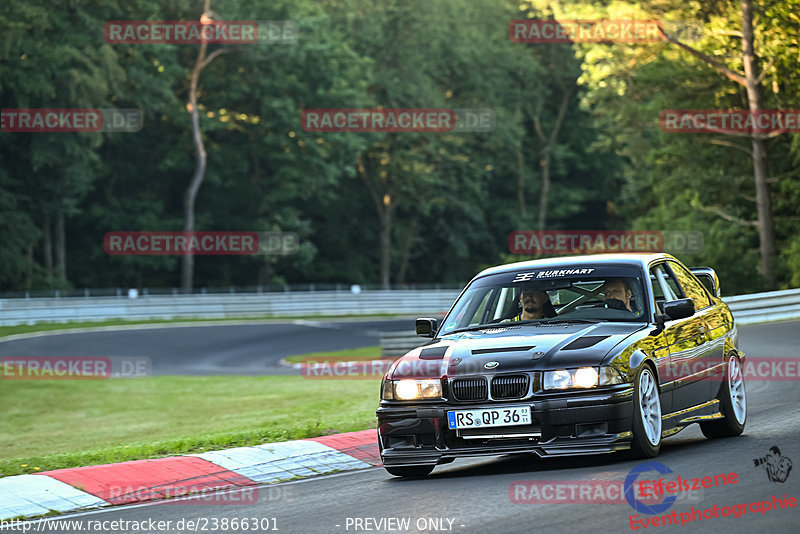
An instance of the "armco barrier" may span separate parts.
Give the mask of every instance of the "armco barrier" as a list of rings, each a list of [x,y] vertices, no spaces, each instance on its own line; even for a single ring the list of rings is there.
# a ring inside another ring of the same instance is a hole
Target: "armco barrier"
[[[722,298],[730,308],[738,324],[742,325],[793,319],[800,319],[800,289],[785,290],[729,297]]]
[[[403,332],[380,332],[381,358],[395,358],[403,355],[412,349],[420,346],[430,341],[430,338],[425,338],[417,336],[413,331],[411,333]]]
[[[158,296],[141,296],[137,298],[116,297],[11,299],[0,299],[0,326],[49,322],[94,321],[117,319],[226,318],[270,316],[285,317],[375,314],[387,313],[433,315],[447,311],[459,293],[458,290],[431,289],[427,290],[366,290],[356,294],[346,291],[320,291],[252,294],[214,294]],[[739,325],[800,318],[800,288],[781,291],[729,297],[725,297]]]
[[[320,291],[281,293],[177,295],[168,296],[110,297],[22,299],[0,299],[0,326],[54,322],[98,321],[114,319],[230,318],[273,316],[285,317],[302,316],[357,315],[391,313],[406,314],[429,314],[446,312],[458,295],[458,290],[433,290],[366,290],[356,294],[349,291]]]

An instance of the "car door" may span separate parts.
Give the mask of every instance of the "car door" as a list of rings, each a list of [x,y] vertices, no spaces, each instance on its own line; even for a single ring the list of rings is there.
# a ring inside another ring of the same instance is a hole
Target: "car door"
[[[710,393],[710,382],[703,379],[702,368],[707,362],[706,327],[703,318],[703,313],[696,312],[693,316],[677,320],[665,319],[664,335],[669,351],[669,361],[668,368],[663,378],[665,384],[673,388],[672,403],[672,412],[679,411],[707,401]],[[664,261],[651,267],[651,279],[658,307],[664,302],[682,298],[688,298],[679,285],[674,274]],[[660,293],[663,300],[658,299]]]
[[[692,298],[695,304],[695,314],[700,316],[704,327],[706,349],[702,367],[706,374],[705,380],[709,383],[708,400],[716,396],[723,370],[725,337],[728,330],[727,316],[723,306],[716,304],[710,297],[708,292],[696,278],[682,264],[670,260],[668,263],[684,293],[687,297]]]

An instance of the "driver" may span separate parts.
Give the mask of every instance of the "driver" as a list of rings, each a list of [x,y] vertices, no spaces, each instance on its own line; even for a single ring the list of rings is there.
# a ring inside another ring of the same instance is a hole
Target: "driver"
[[[511,321],[523,321],[535,319],[542,319],[556,316],[556,313],[548,295],[545,291],[540,290],[527,286],[521,289],[519,304],[522,310],[519,314],[511,319]]]
[[[603,283],[602,290],[606,303],[606,307],[611,308],[625,310],[633,312],[631,304],[632,292],[625,280],[621,278],[610,278]]]

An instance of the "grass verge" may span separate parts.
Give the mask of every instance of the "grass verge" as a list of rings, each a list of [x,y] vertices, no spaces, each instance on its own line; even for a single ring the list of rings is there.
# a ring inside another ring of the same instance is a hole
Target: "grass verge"
[[[344,361],[352,361],[381,359],[381,347],[378,345],[351,349],[311,353],[300,355],[289,356],[284,359],[289,363],[301,363],[311,361],[331,360],[332,359]]]
[[[163,376],[132,379],[113,379],[98,381],[0,381],[0,404],[3,414],[0,418],[0,477],[63,468],[159,457],[318,436],[327,434],[374,428],[379,386],[379,380],[312,380],[295,376],[228,376],[206,377]]]

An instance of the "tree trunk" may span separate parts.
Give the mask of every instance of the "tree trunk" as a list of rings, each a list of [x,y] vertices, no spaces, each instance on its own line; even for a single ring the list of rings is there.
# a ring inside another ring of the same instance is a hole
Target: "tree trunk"
[[[527,218],[525,192],[524,167],[525,163],[522,144],[524,136],[521,136],[516,148],[517,164],[517,172],[518,176],[517,185],[518,206],[521,220],[524,225]]]
[[[390,180],[385,175],[382,179],[383,187],[379,192],[372,182],[361,155],[356,157],[356,165],[358,173],[365,185],[373,201],[379,220],[380,227],[379,236],[379,264],[381,285],[383,289],[389,289],[390,285],[391,253],[391,233],[393,222],[394,198]]]
[[[191,232],[195,230],[195,203],[197,194],[205,175],[207,157],[199,125],[199,112],[197,108],[197,85],[200,72],[201,56],[199,56],[192,73],[189,95],[189,103],[192,126],[192,135],[196,156],[195,169],[193,177],[184,195],[184,231]],[[194,257],[192,253],[183,254],[182,274],[182,293],[191,293],[193,286],[193,277]],[[204,55],[205,43],[201,43],[201,55]]]
[[[525,192],[525,162],[523,148],[523,141],[525,136],[521,135],[516,147],[517,171],[517,197],[521,223],[524,227],[526,223],[527,218]],[[519,105],[517,108],[517,119],[524,133],[524,126],[522,123],[522,113]]]
[[[55,242],[55,276],[62,282],[66,282],[66,254],[65,231],[65,219],[63,211],[59,209],[56,215]]]
[[[231,51],[227,49],[217,49],[211,54],[207,56],[207,43],[202,40],[191,75],[187,106],[191,115],[193,143],[196,155],[195,168],[193,177],[184,195],[184,231],[193,232],[195,228],[195,203],[198,191],[203,181],[206,169],[207,157],[199,124],[199,113],[197,101],[197,93],[200,74],[215,58],[222,54]],[[193,286],[194,255],[190,252],[183,254],[181,283],[182,293],[191,293]],[[201,20],[204,24],[210,22],[210,0],[204,0],[204,11]]]
[[[392,205],[391,207],[392,200],[391,196],[387,194],[384,198],[384,207],[381,211],[380,216],[381,225],[380,232],[380,269],[381,285],[383,289],[390,289],[391,251],[391,235],[393,220]]]
[[[550,184],[550,163],[551,159],[550,154],[550,148],[548,145],[545,150],[544,156],[540,162],[542,173],[542,185],[539,205],[538,220],[537,224],[538,230],[546,230],[547,213]]]
[[[548,136],[545,135],[541,126],[540,115],[534,116],[534,125],[536,133],[543,144],[542,153],[542,158],[539,163],[542,169],[542,186],[540,196],[538,218],[537,226],[540,231],[546,229],[548,211],[549,193],[551,182],[551,154],[554,147],[568,107],[571,93],[571,90],[565,89],[553,128]]]
[[[771,203],[768,184],[769,174],[766,145],[764,141],[764,134],[751,132],[752,155],[758,220],[760,258],[760,271],[764,279],[764,286],[767,290],[776,288],[775,244],[774,227],[771,210]],[[744,76],[730,69],[716,59],[697,50],[660,30],[666,39],[710,65],[731,80],[745,87],[748,98],[748,106],[751,113],[757,113],[761,108],[761,101],[758,59],[755,54],[754,43],[752,0],[740,0],[742,19],[742,44]]]
[[[48,275],[53,276],[54,272],[53,267],[52,231],[49,213],[46,213],[44,216],[42,232],[43,230],[43,256],[45,269]]]
[[[751,137],[752,147],[752,155],[755,185],[761,260],[760,271],[764,278],[765,289],[771,290],[776,288],[775,255],[775,239],[768,182],[769,174],[767,163],[767,152],[763,134],[754,132]],[[742,41],[743,61],[749,109],[753,112],[759,112],[761,108],[761,96],[759,82],[759,71],[758,60],[755,54],[754,47],[752,0],[741,0],[742,24],[743,37]]]
[[[407,235],[402,247],[400,265],[396,279],[397,284],[401,284],[405,283],[406,276],[410,255],[410,251],[414,238],[419,217],[419,213],[415,213],[410,221]]]
[[[195,149],[196,157],[194,175],[184,195],[184,231],[191,232],[195,230],[195,203],[197,194],[204,178],[207,160],[207,154],[205,150],[199,123],[199,112],[197,104],[197,91],[199,76],[202,69],[202,63],[204,59],[207,45],[204,41],[200,46],[200,50],[191,75],[188,106],[191,116],[193,145]],[[182,271],[182,280],[181,284],[183,293],[191,293],[193,286],[194,255],[186,252],[183,256]],[[206,0],[205,6],[207,12],[209,0]]]
[[[29,243],[26,254],[27,262],[24,288],[29,291],[33,285],[33,276],[34,254],[34,247],[32,243]]]

